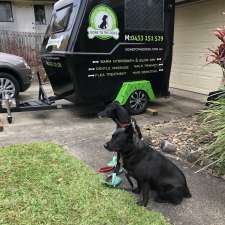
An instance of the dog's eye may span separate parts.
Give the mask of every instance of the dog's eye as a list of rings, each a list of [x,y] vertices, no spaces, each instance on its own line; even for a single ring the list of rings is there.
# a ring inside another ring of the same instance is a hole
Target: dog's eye
[[[112,138],[113,136],[113,138],[117,138],[118,134],[113,134]]]

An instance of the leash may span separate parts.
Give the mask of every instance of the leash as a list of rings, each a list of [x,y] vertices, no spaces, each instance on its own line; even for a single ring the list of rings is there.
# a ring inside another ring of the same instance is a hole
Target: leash
[[[114,187],[114,188],[118,186],[122,183],[122,179],[115,173],[112,173],[108,175],[106,179],[103,183],[108,186],[110,187]],[[100,173],[107,173],[112,171],[116,168],[117,164],[117,156],[114,152],[112,160],[108,163],[107,162],[107,166],[99,169],[97,172]],[[123,123],[125,124],[120,123],[116,118],[115,121],[118,127],[121,128],[128,128],[131,124],[135,131],[136,130],[135,121],[132,120],[132,118],[130,123]],[[119,174],[122,174],[124,171],[123,167],[121,170],[120,168]]]

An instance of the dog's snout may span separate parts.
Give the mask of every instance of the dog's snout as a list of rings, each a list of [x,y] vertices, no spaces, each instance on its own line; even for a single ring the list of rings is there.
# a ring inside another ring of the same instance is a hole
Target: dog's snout
[[[104,118],[102,116],[98,114],[98,118],[100,119]]]
[[[99,119],[101,119],[105,117],[105,113],[103,112],[99,112],[97,115]]]
[[[104,148],[109,151],[112,152],[113,150],[111,145],[110,142],[106,142],[108,143],[104,144]]]

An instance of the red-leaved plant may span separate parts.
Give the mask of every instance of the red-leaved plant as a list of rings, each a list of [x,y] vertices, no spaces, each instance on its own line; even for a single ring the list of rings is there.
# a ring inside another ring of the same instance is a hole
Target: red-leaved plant
[[[225,26],[223,27],[215,29],[217,30],[214,33],[214,34],[222,43],[214,50],[209,48],[210,54],[207,56],[206,61],[210,64],[217,64],[222,68],[223,74],[223,83],[225,83]],[[223,13],[224,14],[225,16],[225,13]]]
[[[222,42],[215,50],[211,49],[209,49],[210,53],[207,57],[207,61],[208,63],[212,63],[220,65],[222,67],[224,67],[225,59],[225,27],[221,28],[218,28],[214,33],[215,36]]]

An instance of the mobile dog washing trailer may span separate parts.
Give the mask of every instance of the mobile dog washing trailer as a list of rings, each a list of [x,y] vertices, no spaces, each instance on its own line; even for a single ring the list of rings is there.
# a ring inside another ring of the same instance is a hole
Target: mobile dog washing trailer
[[[174,11],[175,5],[174,0],[60,0],[55,4],[51,21],[45,35],[42,47],[42,61],[52,86],[55,94],[58,98],[64,98],[72,102],[84,102],[88,104],[99,102],[108,103],[114,100],[119,101],[122,105],[126,105],[131,112],[137,114],[142,112],[146,109],[148,101],[153,99],[157,96],[165,96],[169,95],[169,80],[171,67],[174,26]]]

